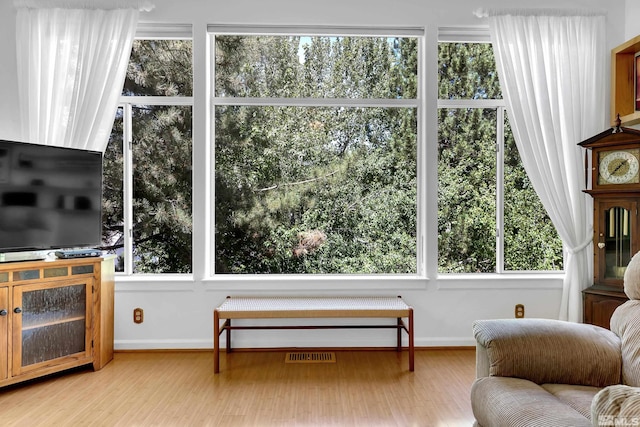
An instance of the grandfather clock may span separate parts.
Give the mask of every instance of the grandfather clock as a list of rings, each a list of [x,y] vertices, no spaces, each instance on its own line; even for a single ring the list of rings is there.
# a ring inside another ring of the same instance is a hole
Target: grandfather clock
[[[616,308],[627,300],[623,290],[623,277],[631,257],[640,250],[640,222],[638,214],[638,208],[640,204],[640,130],[620,126],[619,121],[615,128],[605,131],[578,144],[590,150],[591,154],[591,163],[587,152],[585,159],[585,182],[591,174],[591,188],[584,191],[594,198],[594,284],[583,291],[584,322],[608,328],[611,316]]]

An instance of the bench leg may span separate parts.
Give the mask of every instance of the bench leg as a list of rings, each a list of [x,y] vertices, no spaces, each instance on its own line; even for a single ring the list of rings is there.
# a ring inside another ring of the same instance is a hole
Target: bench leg
[[[402,335],[403,323],[402,318],[397,318],[397,351],[400,352],[402,351]]]
[[[219,319],[219,315],[218,310],[214,310],[214,345],[213,343],[214,349],[214,372],[215,374],[219,373],[219,338],[220,330]]]
[[[414,325],[413,308],[409,308],[409,317],[408,321],[409,325],[408,327],[409,341],[409,369],[412,373],[414,370]]]

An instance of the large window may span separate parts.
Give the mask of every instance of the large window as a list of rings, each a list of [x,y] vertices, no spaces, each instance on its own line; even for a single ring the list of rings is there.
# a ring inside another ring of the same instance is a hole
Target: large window
[[[215,226],[214,239],[215,274],[419,274],[418,219],[418,143],[420,108],[418,78],[420,33],[404,34],[328,34],[324,28],[321,35],[277,33],[268,36],[211,27],[213,54],[212,112],[215,185],[213,205]]]
[[[306,33],[271,28],[259,30],[211,26],[210,100],[212,194],[211,269],[218,275],[276,274],[424,275],[424,227],[423,216],[425,186],[423,169],[426,139],[421,83],[421,30],[387,29],[383,31],[314,29]],[[498,82],[490,43],[440,43],[439,48],[438,87],[438,272],[443,273],[498,273],[516,271],[552,271],[562,269],[562,244],[530,184],[516,149]],[[118,271],[126,273],[190,273],[192,269],[192,45],[190,39],[145,39],[135,40],[118,115],[105,156],[104,246],[119,255]]]
[[[190,273],[192,268],[192,40],[168,40],[146,39],[134,41],[121,102],[107,149],[104,156],[104,184],[103,229],[104,246],[118,255],[117,271],[127,273]]]
[[[508,115],[501,94],[491,45],[487,43],[450,43],[440,42],[439,48],[438,209],[438,268],[440,273],[489,273],[513,271],[546,271],[562,269],[562,243],[538,198],[523,168],[508,122]]]

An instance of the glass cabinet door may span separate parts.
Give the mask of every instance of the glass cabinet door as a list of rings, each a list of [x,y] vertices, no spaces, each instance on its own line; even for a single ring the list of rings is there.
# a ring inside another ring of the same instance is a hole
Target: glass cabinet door
[[[604,282],[614,284],[621,284],[628,264],[634,253],[632,234],[636,232],[636,202],[627,201],[610,201],[599,204],[600,221],[596,251],[598,251],[599,269],[599,279]]]
[[[39,284],[18,286],[14,287],[14,321],[13,325],[14,352],[13,371],[14,375],[39,367],[51,360],[69,357],[75,360],[91,357],[91,307],[92,289],[91,280],[83,281],[67,281],[55,282],[45,285]]]
[[[605,225],[604,235],[605,246],[604,251],[606,270],[605,268],[605,279],[623,279],[626,267],[631,258],[631,234],[630,211],[621,206],[615,206],[605,210]]]

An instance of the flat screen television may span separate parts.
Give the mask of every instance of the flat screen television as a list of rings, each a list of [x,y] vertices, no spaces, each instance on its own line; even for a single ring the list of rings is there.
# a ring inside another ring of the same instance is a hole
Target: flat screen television
[[[102,153],[93,151],[0,140],[0,253],[10,252],[93,247],[101,244],[102,210]]]

